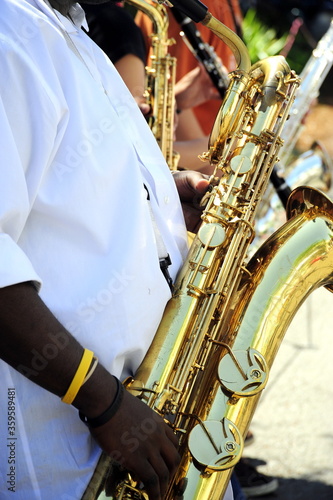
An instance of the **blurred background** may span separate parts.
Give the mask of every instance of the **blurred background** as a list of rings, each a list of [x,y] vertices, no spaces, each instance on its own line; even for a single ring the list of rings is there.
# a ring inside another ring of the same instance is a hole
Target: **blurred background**
[[[300,74],[320,40],[329,28],[333,12],[333,1],[329,0],[239,0],[244,17],[243,22],[243,38],[249,50],[252,62],[271,55],[284,54],[291,68]],[[329,153],[333,157],[333,141],[331,140],[333,123],[333,71],[331,68],[321,85],[318,98],[316,103],[312,103],[311,111],[305,120],[303,130],[297,145],[299,151],[307,150],[315,139],[321,141]],[[333,39],[327,49],[328,53],[333,50]],[[333,55],[329,54],[328,58],[331,64]]]

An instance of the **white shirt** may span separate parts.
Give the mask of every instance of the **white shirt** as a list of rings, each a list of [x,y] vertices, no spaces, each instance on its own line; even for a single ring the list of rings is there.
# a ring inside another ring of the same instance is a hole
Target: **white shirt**
[[[0,181],[0,287],[31,280],[41,285],[40,295],[56,316],[84,346],[95,352],[104,366],[120,378],[134,372],[148,348],[170,296],[170,290],[160,270],[153,228],[144,183],[148,188],[155,219],[172,261],[171,274],[175,277],[187,248],[187,240],[181,209],[173,180],[158,146],[137,105],[108,59],[80,28],[61,15],[57,16],[42,0],[2,0],[1,5],[0,32],[1,55],[0,62],[0,142],[1,158]],[[13,443],[12,448],[3,445],[1,456],[0,498],[12,498],[14,487],[16,500],[80,499],[101,451],[92,440],[86,427],[79,419],[77,411],[1,362],[0,367],[0,407],[7,409],[9,395],[15,393],[15,435],[9,433],[7,411],[0,411],[1,443]],[[34,353],[34,369],[38,371],[62,347],[62,337],[50,336],[50,343],[43,353]],[[75,45],[70,46],[63,35],[67,29]],[[82,10],[77,5],[71,14],[78,20]],[[21,367],[21,371],[29,376],[32,367]]]
[[[168,168],[153,136],[133,99],[109,60],[79,28],[84,21],[80,7],[76,5],[71,12],[75,24],[54,11],[42,0],[2,0],[0,23],[0,145],[1,157],[0,180],[0,287],[31,280],[37,284],[42,298],[57,317],[85,347],[94,351],[104,366],[119,377],[134,373],[149,346],[171,293],[160,269],[145,185],[148,189],[154,217],[172,262],[171,275],[175,277],[187,250],[187,238],[177,193]],[[0,361],[0,436],[2,444],[0,475],[0,499],[31,500],[77,500],[81,498],[100,455],[100,450],[79,418],[75,409],[30,381],[29,370],[42,370],[48,359],[64,347],[62,335],[53,332],[43,352],[33,352],[33,366],[20,368],[27,377]],[[72,42],[63,34],[67,30]]]

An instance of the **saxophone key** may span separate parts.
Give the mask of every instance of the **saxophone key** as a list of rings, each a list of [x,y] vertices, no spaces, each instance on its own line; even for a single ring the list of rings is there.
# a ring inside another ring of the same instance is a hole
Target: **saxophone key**
[[[209,223],[200,227],[198,234],[198,236],[203,245],[207,246],[209,248],[215,248],[222,245],[225,241],[226,237],[226,233],[225,229],[221,224],[215,223]]]
[[[233,395],[244,397],[252,396],[260,392],[266,385],[268,378],[268,366],[266,361],[260,352],[250,347],[246,350],[237,350],[233,351],[229,348],[227,353],[222,358],[219,364],[218,371],[218,377],[223,388]]]
[[[191,431],[189,435],[188,445],[191,454],[193,458],[204,471],[210,473],[221,471],[234,466],[239,460],[243,450],[244,443],[242,435],[236,425],[227,418],[224,418],[220,421],[210,420],[202,421],[200,420]]]

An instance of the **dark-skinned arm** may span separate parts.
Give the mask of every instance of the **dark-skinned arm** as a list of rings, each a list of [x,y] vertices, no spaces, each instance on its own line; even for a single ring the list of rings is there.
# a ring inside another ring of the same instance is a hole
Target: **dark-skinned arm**
[[[32,284],[27,282],[6,287],[0,289],[0,351],[2,359],[35,383],[59,397],[59,405],[64,404],[61,399],[67,391],[79,365],[85,348],[70,334],[45,305]],[[179,461],[177,449],[177,439],[173,432],[156,413],[138,399],[125,391],[124,397],[118,410],[111,420],[99,427],[91,429],[91,433],[104,451],[111,455],[136,477],[142,481],[150,498],[154,500],[162,499]],[[116,394],[117,385],[113,376],[99,363],[89,380],[82,386],[72,404],[86,416],[91,419],[103,414],[111,404]],[[191,228],[200,222],[200,210],[198,201],[207,188],[208,182],[199,172],[175,172],[174,177],[180,197],[185,208],[185,218]],[[58,344],[61,338],[61,345],[56,356],[49,356],[46,365],[37,370],[33,360],[53,343]],[[149,422],[149,433],[143,432]]]
[[[76,340],[59,322],[44,304],[34,287],[29,283],[22,283],[0,289],[0,350],[2,359],[13,367],[29,377],[31,381],[46,389],[60,398],[64,396],[80,363],[84,349]],[[143,482],[150,498],[158,500],[162,498],[178,462],[177,439],[171,430],[156,413],[138,399],[125,391],[124,397],[118,410],[109,422],[90,431],[103,450],[115,457],[121,464]],[[90,419],[102,414],[111,404],[115,396],[117,386],[114,377],[99,363],[93,374],[80,390],[73,402],[74,406]],[[34,370],[33,358],[54,341],[61,339],[62,347],[55,358],[49,357],[48,362],[41,370]],[[140,429],[141,424],[146,425],[148,420],[154,425],[148,426],[151,432],[144,434]],[[59,398],[59,404],[65,404]]]

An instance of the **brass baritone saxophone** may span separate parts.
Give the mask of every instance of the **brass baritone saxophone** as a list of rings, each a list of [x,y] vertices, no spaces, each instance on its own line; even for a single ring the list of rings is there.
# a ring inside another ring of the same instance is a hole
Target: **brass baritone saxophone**
[[[174,90],[176,75],[176,68],[177,60],[168,53],[169,46],[176,42],[168,37],[169,18],[165,6],[156,2],[151,2],[143,0],[124,0],[130,5],[134,6],[148,16],[153,25],[153,31],[151,35],[151,53],[149,61],[145,69],[145,88],[144,95],[151,110],[147,118],[147,121],[168,165],[171,170],[176,170],[179,162],[179,154],[173,150],[174,133],[175,94]]]
[[[194,15],[188,7],[185,13],[196,21],[201,20],[233,48],[238,60],[238,69],[231,74],[231,81],[210,138],[209,160],[222,175],[218,181],[212,176],[210,190],[206,197],[201,227],[192,244],[188,257],[177,279],[173,296],[167,306],[159,328],[148,352],[133,379],[125,381],[126,387],[166,419],[180,437],[181,462],[166,494],[167,500],[221,500],[226,490],[232,469],[242,454],[243,442],[261,392],[267,382],[269,369],[291,320],[307,296],[318,286],[333,286],[333,204],[318,191],[303,187],[294,191],[287,206],[291,219],[263,245],[246,266],[247,251],[254,235],[253,225],[258,204],[267,185],[281,145],[280,134],[289,112],[299,81],[281,56],[270,58],[251,66],[246,49],[236,35],[210,15],[202,4],[183,0],[184,4],[196,6]],[[128,473],[125,478],[113,483],[113,500],[147,499],[146,495]],[[103,484],[109,459],[103,454],[93,478],[99,487]],[[182,2],[177,2],[177,7],[184,8]],[[86,500],[98,497],[85,495]]]

